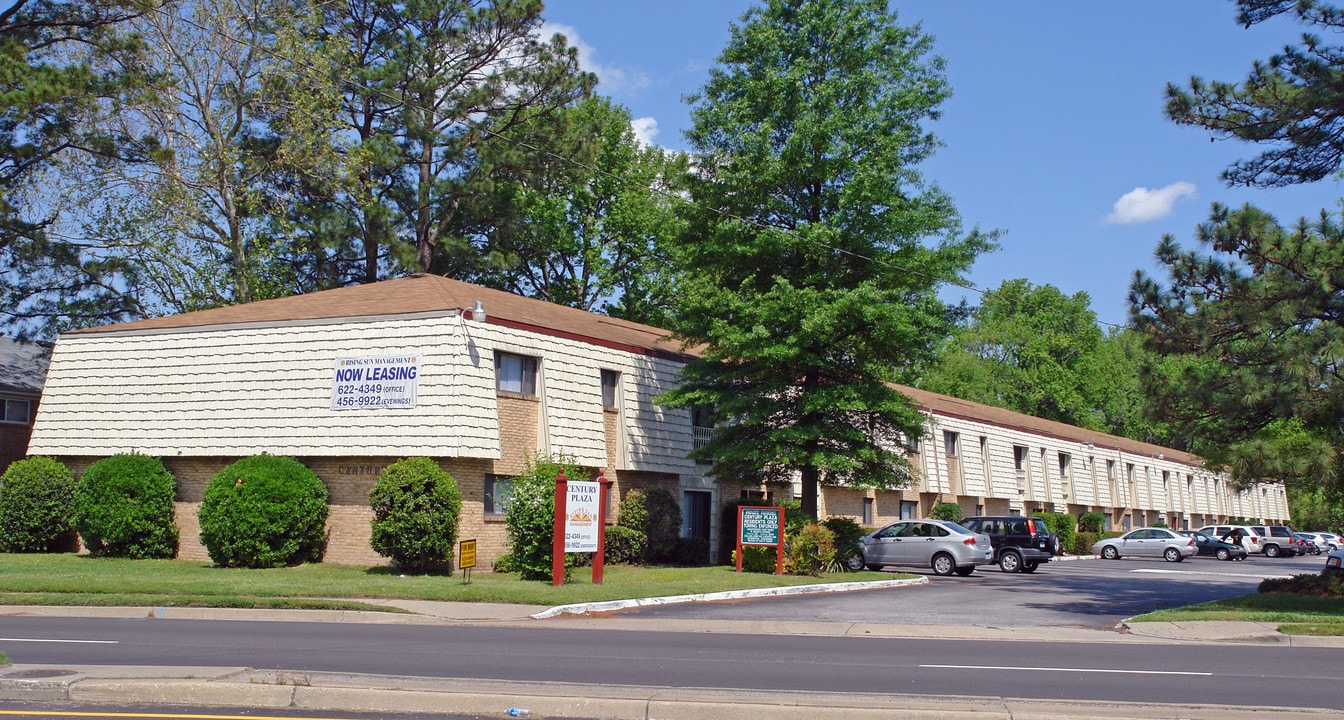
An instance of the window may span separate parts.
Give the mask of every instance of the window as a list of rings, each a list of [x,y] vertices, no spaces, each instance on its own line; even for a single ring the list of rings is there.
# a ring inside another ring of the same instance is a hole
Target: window
[[[903,444],[909,454],[919,454],[920,450],[919,441],[919,437],[917,436],[904,435],[902,439],[903,440]]]
[[[910,519],[918,517],[918,502],[914,501],[906,501],[902,500],[900,508],[900,519]]]
[[[0,399],[0,409],[4,410],[2,416],[3,422],[9,423],[28,424],[30,421],[30,403],[28,400],[6,399]]]
[[[1024,446],[1018,446],[1013,446],[1015,470],[1020,473],[1026,471],[1028,452],[1028,448]]]
[[[870,526],[874,523],[875,499],[870,497],[863,498],[862,515],[862,524],[866,526]]]
[[[620,375],[617,371],[603,369],[601,372],[601,381],[602,403],[605,409],[613,410],[617,409],[617,392]]]
[[[944,431],[943,436],[945,448],[945,454],[948,456],[958,456],[959,433],[948,431]]]
[[[503,515],[506,511],[512,490],[512,478],[501,476],[487,475],[485,479],[484,513],[488,515]]]
[[[536,379],[538,364],[538,358],[503,352],[496,352],[496,372],[497,390],[501,392],[509,392],[530,395],[536,395]]]

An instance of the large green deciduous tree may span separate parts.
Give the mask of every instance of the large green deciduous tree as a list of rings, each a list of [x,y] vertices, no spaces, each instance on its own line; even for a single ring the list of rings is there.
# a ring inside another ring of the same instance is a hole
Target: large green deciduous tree
[[[924,179],[917,167],[939,144],[925,127],[949,93],[941,59],[930,55],[933,40],[915,28],[902,28],[884,0],[772,0],[745,13],[701,92],[691,98],[693,126],[686,135],[695,155],[692,194],[696,207],[686,241],[678,246],[679,283],[676,330],[681,339],[702,347],[703,359],[684,367],[680,386],[662,396],[671,405],[710,407],[715,433],[694,456],[714,460],[720,478],[782,483],[801,476],[803,511],[815,515],[821,482],[863,487],[900,487],[911,475],[897,439],[923,432],[922,415],[888,383],[908,381],[948,330],[952,315],[935,293],[942,283],[958,278],[994,241],[978,233],[962,234],[952,199]]]
[[[1201,439],[1200,451],[1215,461],[1228,463],[1240,479],[1275,477],[1338,488],[1344,399],[1341,365],[1344,355],[1344,232],[1337,215],[1327,212],[1286,225],[1251,205],[1235,210],[1215,205],[1209,220],[1197,229],[1201,249],[1185,250],[1168,235],[1155,252],[1168,277],[1162,283],[1138,272],[1130,290],[1133,321],[1155,351],[1166,356],[1148,379],[1161,415],[1173,424],[1173,431]],[[1242,84],[1192,80],[1187,88],[1168,88],[1168,113],[1174,121],[1260,144],[1266,150],[1258,157],[1234,164],[1224,173],[1228,183],[1252,186],[1281,186],[1314,181],[1337,172],[1344,154],[1344,50],[1309,34],[1265,63],[1257,63]],[[1285,13],[1330,32],[1344,28],[1339,8],[1320,2],[1241,0],[1240,20],[1248,26]]]
[[[560,116],[531,124],[514,137],[542,150],[501,175],[491,196],[499,205],[491,215],[498,219],[483,243],[486,253],[500,259],[497,267],[484,270],[477,278],[484,284],[526,296],[659,326],[667,326],[670,293],[669,248],[686,225],[679,212],[682,202],[673,195],[685,188],[686,157],[652,146],[642,145],[634,135],[629,110],[595,95],[564,109]],[[504,166],[518,153],[504,143],[495,143],[481,149],[485,164],[494,164],[499,149],[505,150]]]
[[[1164,442],[1163,426],[1148,419],[1144,394],[1139,383],[1139,368],[1149,356],[1135,332],[1125,329],[1105,334],[1099,326],[1086,292],[1067,296],[1052,285],[1036,286],[1024,279],[1004,281],[999,288],[986,292],[980,305],[972,309],[966,322],[957,328],[940,349],[938,362],[929,368],[917,382],[921,388],[1038,417],[1151,442]]]

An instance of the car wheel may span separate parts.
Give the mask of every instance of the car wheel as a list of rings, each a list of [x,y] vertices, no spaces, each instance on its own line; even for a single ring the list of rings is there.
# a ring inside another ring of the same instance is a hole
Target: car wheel
[[[1228,549],[1224,548],[1219,548],[1216,553],[1217,560],[1227,561],[1230,557],[1230,553]]]
[[[1021,572],[1026,573],[1031,573],[1035,572],[1038,568],[1040,564],[1039,562],[1027,561],[1022,566]]]
[[[1267,557],[1276,558],[1281,555],[1280,549],[1277,545],[1269,544],[1264,547],[1264,553]]]
[[[1022,567],[1022,561],[1020,556],[1015,552],[1005,552],[1000,556],[998,564],[1002,572],[1009,573],[1019,572]]]
[[[1169,547],[1164,552],[1164,557],[1167,562],[1179,562],[1183,560],[1183,557],[1179,549],[1174,547]]]
[[[952,556],[946,553],[939,553],[934,555],[931,561],[931,568],[936,575],[943,576],[949,576],[955,571],[956,567],[955,561]]]
[[[851,571],[857,571],[862,570],[865,566],[864,559],[861,553],[855,553],[846,560],[845,564],[847,569]]]
[[[958,576],[965,577],[972,575],[975,570],[975,566],[970,566],[966,567],[956,567],[955,572]]]
[[[1113,560],[1118,559],[1120,556],[1117,548],[1111,544],[1102,548],[1101,554],[1104,559]]]

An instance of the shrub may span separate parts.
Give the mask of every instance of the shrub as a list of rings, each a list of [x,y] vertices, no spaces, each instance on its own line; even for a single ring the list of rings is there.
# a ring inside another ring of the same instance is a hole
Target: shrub
[[[628,492],[622,501],[618,513],[618,521],[621,526],[640,531],[646,536],[645,561],[651,563],[668,562],[676,553],[678,540],[680,536],[682,518],[679,504],[668,490],[656,487],[645,490],[635,489]]]
[[[844,561],[861,552],[860,538],[865,534],[864,530],[855,520],[845,517],[834,517],[826,520],[822,523],[833,535],[838,571],[848,571]]]
[[[105,458],[94,463],[85,470],[75,488],[75,508],[74,524],[86,549],[94,556],[146,559],[175,557],[178,549],[179,530],[174,522],[175,478],[159,459],[137,454],[124,454]]]
[[[548,580],[552,578],[552,558],[555,498],[555,478],[563,470],[569,478],[582,478],[584,471],[574,463],[563,458],[556,460],[539,458],[530,462],[522,475],[514,478],[505,515],[514,567],[524,580]],[[566,558],[566,577],[578,559]]]
[[[397,567],[418,573],[438,572],[451,573],[461,509],[460,492],[455,479],[431,459],[424,457],[402,459],[386,467],[381,473],[370,494],[369,502],[374,513],[370,542],[372,549],[391,560]]]
[[[29,553],[38,552],[72,552],[78,548],[73,522],[75,508],[74,491],[76,483],[73,472],[65,465],[51,458],[36,456],[12,462],[0,480],[0,548],[5,552]]]
[[[504,554],[495,559],[492,565],[492,571],[496,573],[503,573],[505,574],[514,572],[516,569],[514,564],[512,555]]]
[[[1325,575],[1317,574],[1299,574],[1288,578],[1268,578],[1261,581],[1258,587],[1258,592],[1264,594],[1300,594],[1327,597],[1339,597],[1344,598],[1344,574]]]
[[[1060,553],[1074,546],[1074,539],[1076,531],[1077,523],[1073,516],[1063,513],[1035,512],[1031,515],[1044,519],[1048,530],[1058,537]]]
[[[215,565],[223,567],[269,568],[320,560],[326,539],[325,524],[328,514],[326,487],[313,471],[292,458],[264,454],[239,460],[218,473],[207,486],[199,513],[201,539]]]
[[[1091,547],[1100,540],[1100,536],[1097,532],[1078,532],[1074,539],[1072,553],[1076,555],[1088,555],[1092,553]]]
[[[1078,528],[1079,532],[1096,533],[1101,533],[1106,523],[1106,517],[1104,513],[1095,511],[1085,513],[1079,517]]]
[[[638,564],[644,557],[648,540],[642,531],[620,525],[607,527],[605,533],[605,562],[617,564]]]
[[[964,512],[958,503],[944,502],[935,505],[930,512],[930,518],[954,522],[958,522],[964,518]]]
[[[777,552],[775,547],[755,546],[742,547],[743,555],[742,568],[744,572],[771,573],[776,572],[777,558]],[[730,556],[730,560],[735,566],[736,562],[736,550]]]
[[[820,523],[810,523],[787,536],[784,558],[784,571],[789,574],[818,576],[823,570],[830,570],[838,566],[833,533]]]
[[[676,551],[671,559],[672,563],[682,566],[705,566],[709,561],[710,542],[707,538],[685,537],[678,537],[676,545]]]

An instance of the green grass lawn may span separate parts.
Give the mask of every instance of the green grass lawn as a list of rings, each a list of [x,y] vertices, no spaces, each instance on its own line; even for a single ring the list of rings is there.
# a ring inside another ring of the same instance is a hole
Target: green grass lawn
[[[461,572],[451,576],[403,575],[390,568],[324,564],[261,570],[212,568],[208,562],[176,560],[126,560],[63,554],[0,554],[0,605],[170,606],[389,610],[358,601],[367,598],[513,603],[553,606],[574,603],[822,583],[886,580],[901,576],[878,572],[828,574],[818,578],[735,572],[732,567],[654,567],[606,566],[603,585],[591,583],[591,568],[574,568],[570,581],[557,588],[548,581],[523,581],[515,574],[473,573],[466,584]]]
[[[1252,594],[1192,606],[1160,610],[1133,618],[1132,622],[1178,622],[1223,620],[1280,623],[1280,631],[1289,634],[1344,635],[1344,598],[1291,594]]]

